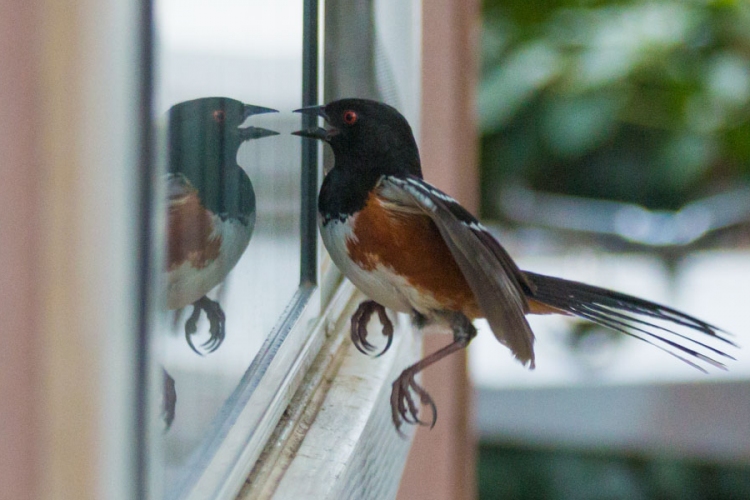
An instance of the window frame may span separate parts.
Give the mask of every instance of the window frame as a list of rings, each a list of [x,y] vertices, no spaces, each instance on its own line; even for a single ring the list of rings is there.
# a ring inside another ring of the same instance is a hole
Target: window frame
[[[349,283],[342,282],[340,274],[327,257],[317,234],[317,194],[323,162],[323,149],[314,141],[302,141],[302,212],[312,217],[301,217],[302,254],[300,287],[274,330],[268,337],[235,390],[223,406],[223,421],[211,429],[211,434],[199,447],[196,460],[189,464],[188,480],[167,492],[167,499],[233,499],[247,483],[248,476],[255,466],[254,478],[260,484],[275,484],[267,480],[280,472],[262,468],[269,462],[257,460],[270,446],[285,449],[277,439],[278,433],[300,422],[282,418],[288,414],[311,415],[310,397],[318,401],[343,393],[372,402],[355,420],[368,423],[358,428],[363,444],[374,436],[382,437],[377,443],[390,443],[388,449],[395,459],[389,461],[391,468],[382,471],[383,480],[395,494],[412,439],[403,440],[393,430],[388,412],[381,411],[388,403],[391,382],[406,365],[414,361],[421,346],[421,337],[410,335],[411,329],[401,320],[396,333],[402,340],[394,343],[389,354],[376,361],[364,359],[348,340],[348,319],[359,301],[364,300]],[[324,78],[322,56],[325,38],[325,0],[304,0],[303,69],[303,106],[314,105],[332,98],[323,99],[321,84]],[[368,388],[355,394],[347,392],[334,368],[346,363],[365,364],[372,373],[387,371],[388,376],[378,378]],[[328,485],[331,491],[364,482],[361,470],[350,468],[351,474],[345,477],[336,474],[337,483]],[[321,365],[336,378],[332,386],[320,387],[311,383],[312,367]],[[415,131],[419,131],[419,99],[407,101],[407,113]],[[413,69],[407,95],[419,92],[419,67]],[[371,448],[366,446],[347,456],[349,466],[364,458]],[[409,5],[415,22],[419,25],[421,10],[419,2],[414,1]],[[302,127],[317,126],[316,116],[302,116]],[[380,420],[374,433],[371,429],[374,415],[381,418],[388,416],[385,426]],[[280,485],[295,484],[294,475],[283,475]],[[313,441],[320,425],[307,430]],[[411,33],[411,45],[421,39],[417,33]],[[371,463],[379,455],[369,455]],[[158,476],[158,470],[152,469],[152,476]],[[330,354],[335,346],[336,356]],[[412,428],[406,434],[413,436]],[[160,498],[159,490],[153,496]]]
[[[40,279],[32,284],[34,320],[24,324],[33,337],[34,355],[26,358],[35,378],[33,385],[36,403],[30,404],[39,418],[33,441],[40,446],[31,453],[42,466],[34,467],[34,490],[40,498],[162,498],[158,442],[163,429],[157,428],[159,401],[148,388],[159,386],[160,376],[150,365],[158,347],[145,335],[157,312],[152,299],[158,291],[158,266],[148,266],[148,262],[160,262],[158,235],[150,233],[161,210],[153,165],[155,139],[151,127],[143,127],[151,118],[151,45],[153,25],[150,2],[75,0],[75,8],[39,0],[32,0],[21,7],[39,16],[29,23],[42,38],[23,46],[40,84],[31,89],[35,106],[32,114],[39,127],[29,134],[36,147],[28,150],[27,160],[40,169],[31,168],[23,175],[35,188],[29,205],[40,223],[33,228],[33,244],[24,268]],[[264,412],[270,434],[323,345],[333,337],[329,322],[334,317],[344,317],[334,308],[344,300],[350,305],[354,289],[341,286],[340,274],[323,257],[319,247],[313,252],[316,269],[323,271],[316,286],[306,282],[290,308],[295,313],[280,326],[272,347],[301,342],[280,358],[258,360],[258,369],[276,372],[274,363],[293,365],[293,371],[278,376],[291,383],[274,395],[274,408]],[[243,483],[242,468],[252,463],[253,449],[247,445],[248,437],[236,440],[243,460],[231,465],[230,482]],[[218,494],[231,498],[233,486],[225,482]],[[227,478],[215,473],[204,480],[215,484]],[[311,337],[298,337],[312,328],[317,332]],[[259,433],[255,442],[265,444]]]
[[[187,464],[189,472],[180,476],[188,479],[166,491],[166,499],[203,498],[229,499],[236,495],[261,452],[323,342],[326,333],[311,327],[322,312],[328,296],[322,294],[318,284],[321,266],[316,219],[316,207],[320,159],[319,146],[313,141],[303,141],[301,167],[300,285],[231,395],[222,405],[222,422],[216,419],[208,437],[198,446],[195,460]],[[322,33],[319,14],[324,0],[303,0],[302,106],[317,104],[320,100],[320,52]],[[152,417],[150,428],[142,428],[139,434],[154,436],[157,423]],[[152,115],[143,116],[144,129],[153,130]],[[151,482],[157,483],[161,472],[157,466],[151,469]],[[304,116],[303,126],[313,126],[314,117]],[[143,63],[152,63],[152,54],[146,54]],[[148,281],[147,270],[142,270],[143,281]],[[162,494],[156,490],[152,495],[162,499]],[[140,394],[141,399],[149,401],[149,395]],[[156,384],[142,384],[148,390]],[[154,0],[147,0],[151,11]],[[143,463],[150,463],[144,454]],[[151,324],[145,319],[143,325]],[[149,449],[156,451],[157,445]],[[151,373],[157,372],[152,366]],[[144,228],[147,233],[152,229]]]

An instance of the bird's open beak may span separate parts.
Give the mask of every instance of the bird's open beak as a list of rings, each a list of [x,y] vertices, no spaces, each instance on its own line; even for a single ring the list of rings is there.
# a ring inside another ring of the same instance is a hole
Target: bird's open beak
[[[262,138],[270,136],[279,135],[279,133],[275,131],[258,127],[250,126],[244,128],[240,128],[240,135],[243,141]],[[244,104],[244,119],[254,115],[270,113],[277,113],[279,110],[248,104]]]
[[[336,129],[327,129],[320,127],[314,126],[291,133],[294,135],[327,141],[338,132]],[[319,116],[326,120],[329,119],[325,111],[325,105],[320,105],[318,106],[310,106],[294,110],[294,112],[315,117]]]

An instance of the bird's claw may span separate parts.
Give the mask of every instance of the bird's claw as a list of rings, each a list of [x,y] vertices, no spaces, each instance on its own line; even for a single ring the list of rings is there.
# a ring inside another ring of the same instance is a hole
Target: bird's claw
[[[187,343],[193,351],[202,356],[203,355],[195,346],[192,341],[192,336],[197,332],[197,322],[199,318],[201,310],[205,311],[210,326],[209,328],[210,338],[200,346],[207,352],[212,354],[222,343],[225,337],[225,315],[219,303],[204,296],[193,304],[194,308],[193,312],[185,324],[185,331]]]
[[[192,341],[192,337],[197,331],[197,322],[200,316],[201,308],[197,303],[194,306],[193,311],[191,315],[187,320],[184,327],[186,340],[190,348],[198,355],[203,356],[203,355],[195,346]]]
[[[210,326],[209,331],[210,335],[209,339],[201,345],[210,353],[214,352],[222,344],[225,337],[225,315],[218,302],[209,301],[211,302],[210,306],[206,309],[206,313],[209,320]]]
[[[368,300],[361,303],[351,318],[351,338],[356,348],[364,354],[369,355],[376,351],[376,347],[367,340],[368,333],[367,326],[373,313],[377,312],[379,318],[382,325],[382,332],[386,339],[386,345],[375,357],[383,355],[390,347],[392,343],[394,331],[393,323],[388,316],[384,306],[372,300]]]
[[[175,386],[175,381],[164,368],[162,369],[163,375],[163,390],[162,415],[165,425],[165,431],[170,428],[175,416],[176,402],[177,396]]]
[[[401,429],[402,423],[417,424],[433,428],[437,420],[437,408],[435,402],[426,390],[420,385],[416,381],[415,377],[417,372],[407,368],[394,382],[392,386],[391,401],[392,419],[397,432],[403,436]],[[413,398],[412,391],[418,395],[420,400],[421,405],[430,406],[432,414],[431,422],[419,418],[419,410]]]
[[[376,347],[367,341],[367,322],[368,324],[372,312],[366,305],[374,301],[366,301],[361,303],[351,318],[351,339],[356,348],[363,354],[368,354],[374,350]]]

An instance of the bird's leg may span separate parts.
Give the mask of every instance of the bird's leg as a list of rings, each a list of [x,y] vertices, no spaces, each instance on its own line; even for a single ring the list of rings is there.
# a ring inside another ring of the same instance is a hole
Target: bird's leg
[[[186,340],[190,348],[197,354],[202,356],[201,352],[197,350],[192,341],[192,335],[196,334],[197,328],[197,322],[200,316],[201,307],[195,304],[194,305],[193,311],[190,317],[186,320],[184,328]]]
[[[351,318],[351,338],[356,348],[364,354],[370,354],[375,350],[375,346],[367,341],[368,332],[367,326],[373,313],[377,312],[379,318],[382,325],[382,332],[387,340],[385,347],[376,356],[380,356],[386,352],[390,347],[392,343],[394,331],[393,324],[387,314],[384,306],[372,300],[368,300],[362,302]]]
[[[202,346],[210,353],[216,350],[221,344],[225,337],[225,315],[219,303],[210,299],[205,295],[193,304],[194,308],[193,312],[185,324],[185,329],[186,339],[190,347],[198,354],[202,355],[194,345],[192,341],[192,336],[197,330],[197,321],[199,318],[201,309],[205,312],[210,325],[209,331],[210,337]]]
[[[413,309],[412,314],[412,325],[420,330],[424,328],[427,324],[428,318],[424,315]]]
[[[475,336],[477,332],[470,319],[460,312],[452,312],[447,315],[454,337],[453,342],[428,356],[404,370],[392,385],[391,401],[392,419],[396,430],[401,434],[400,427],[403,422],[434,427],[437,420],[437,408],[432,398],[423,387],[418,384],[415,378],[417,374],[429,366],[457,351],[465,348]],[[418,414],[418,408],[411,394],[412,390],[418,396],[422,405],[430,405],[432,412],[432,423],[419,419]],[[424,317],[420,315],[418,319]]]
[[[165,369],[162,369],[163,373],[163,398],[162,415],[167,429],[169,429],[173,421],[175,416],[176,400],[177,398],[175,384],[174,380]]]

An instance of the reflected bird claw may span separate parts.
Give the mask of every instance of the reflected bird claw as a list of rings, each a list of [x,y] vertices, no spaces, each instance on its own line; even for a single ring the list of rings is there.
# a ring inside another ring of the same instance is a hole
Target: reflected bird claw
[[[197,332],[197,322],[200,316],[201,310],[205,311],[210,326],[209,328],[210,338],[201,345],[208,353],[214,352],[222,343],[225,337],[225,315],[219,303],[210,299],[205,296],[195,302],[193,312],[185,324],[185,330],[186,340],[191,349],[199,355],[203,355],[195,346],[192,340],[192,336]]]

